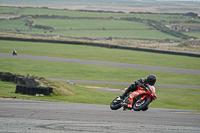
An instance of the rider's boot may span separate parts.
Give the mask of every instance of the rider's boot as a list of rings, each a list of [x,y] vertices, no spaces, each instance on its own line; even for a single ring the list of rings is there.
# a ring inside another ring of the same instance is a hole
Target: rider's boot
[[[120,95],[122,96],[117,97],[117,99],[115,100],[119,101],[123,101],[124,100],[124,96]]]
[[[128,88],[123,94],[119,96],[116,100],[121,101],[125,100],[124,99],[130,91],[132,89]]]
[[[129,92],[132,92],[136,90],[136,88],[135,84],[131,84],[125,91],[125,92],[115,100],[119,101],[123,101],[126,96],[127,96]]]

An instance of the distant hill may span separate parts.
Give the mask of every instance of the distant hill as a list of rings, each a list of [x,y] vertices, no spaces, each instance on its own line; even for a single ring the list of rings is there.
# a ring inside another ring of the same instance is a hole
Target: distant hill
[[[177,1],[171,0],[81,0],[83,1],[77,0],[27,0],[0,0],[0,6],[5,6],[26,7],[45,7],[57,9],[82,10],[96,10],[113,11],[117,11],[115,12],[122,11],[127,13],[132,12],[144,12],[163,13],[181,13],[194,12],[198,14],[200,14],[200,0],[192,0],[194,1],[186,0],[175,0]]]

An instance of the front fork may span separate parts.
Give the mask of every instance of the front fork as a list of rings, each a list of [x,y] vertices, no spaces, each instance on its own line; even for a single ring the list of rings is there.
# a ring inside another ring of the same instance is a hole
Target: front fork
[[[148,97],[145,95],[142,96],[144,97],[140,98],[141,101],[144,100],[145,97]]]

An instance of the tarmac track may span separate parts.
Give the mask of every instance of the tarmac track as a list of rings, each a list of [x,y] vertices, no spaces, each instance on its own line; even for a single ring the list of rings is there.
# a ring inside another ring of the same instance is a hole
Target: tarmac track
[[[10,99],[0,98],[0,133],[36,133],[40,132],[45,133],[60,133],[64,132],[75,133],[104,132],[108,133],[125,132],[130,133],[134,132],[153,133],[189,133],[196,133],[200,132],[200,114],[195,111],[170,109],[149,108],[149,110],[144,112],[127,111],[120,109],[116,111],[111,110],[108,105],[83,104],[79,103],[63,103],[40,101],[29,100],[15,99]],[[56,58],[49,57],[29,56],[23,55],[13,56],[8,54],[4,54],[0,53],[0,57],[18,58],[38,60],[55,61],[61,61],[75,63],[88,64],[92,63],[92,65],[98,65],[98,63],[102,64],[103,62],[88,61],[82,60],[76,60]],[[197,70],[193,70],[187,69],[187,73],[200,72]],[[176,73],[177,72],[184,73],[183,69],[177,69]],[[130,64],[135,67],[132,69],[140,69],[136,66],[138,65]],[[163,67],[159,67],[160,71],[164,69]],[[128,64],[118,63],[123,66]],[[166,70],[169,71],[173,70],[170,68]],[[56,80],[62,80],[61,78]]]
[[[150,108],[146,112],[141,111],[137,112],[128,110],[124,111],[121,109],[114,111],[109,108],[109,105],[102,105],[90,104],[51,102],[15,99],[0,99],[0,133],[65,133],[81,133],[97,132],[108,133],[120,133],[122,132],[129,133],[137,132],[150,133],[200,133],[200,114],[196,112],[185,110],[166,109],[154,108]]]

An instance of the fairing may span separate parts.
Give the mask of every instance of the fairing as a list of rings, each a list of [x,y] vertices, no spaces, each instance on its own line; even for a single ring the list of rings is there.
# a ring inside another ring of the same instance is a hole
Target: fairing
[[[133,100],[140,100],[137,98],[141,98],[142,101],[145,97],[150,97],[151,98],[151,102],[154,98],[154,94],[155,96],[154,89],[150,86],[149,86],[145,89],[141,88],[143,87],[138,87],[138,89],[130,94],[129,93],[129,97],[126,101],[127,105],[127,109],[128,108],[132,109],[132,107],[135,101]]]

